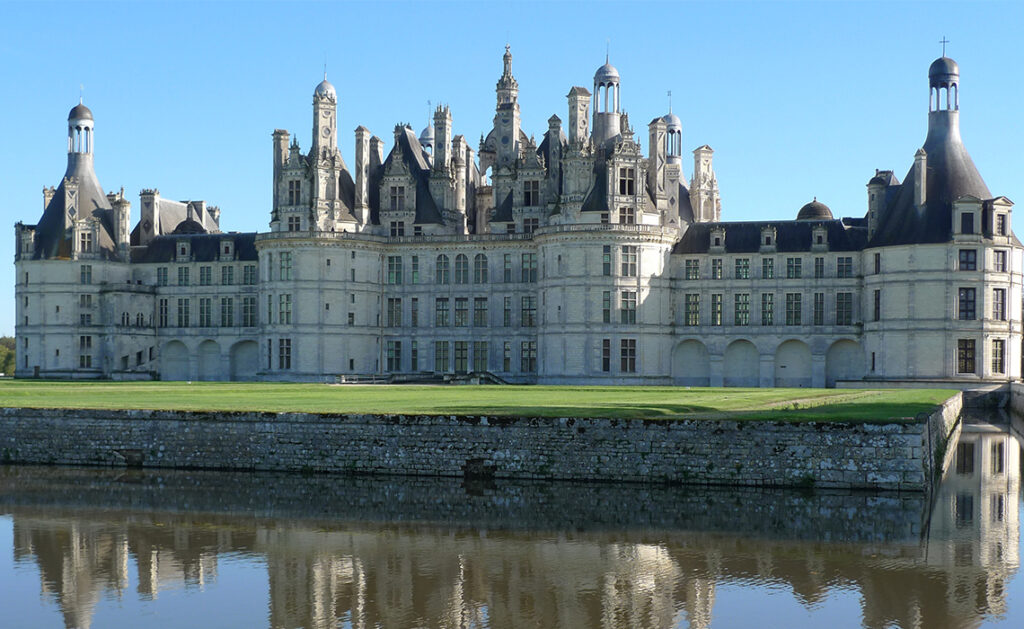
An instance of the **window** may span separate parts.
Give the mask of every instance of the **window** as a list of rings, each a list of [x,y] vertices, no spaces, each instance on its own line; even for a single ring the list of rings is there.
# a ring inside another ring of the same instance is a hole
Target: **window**
[[[92,308],[92,294],[81,294],[79,298],[80,306],[82,308]]]
[[[199,298],[199,314],[198,327],[211,327],[212,323],[211,322],[211,298]]]
[[[183,266],[178,268],[178,286],[188,286],[190,282],[190,268]]]
[[[964,271],[973,271],[977,269],[977,253],[975,249],[959,249],[959,270]]]
[[[774,318],[774,293],[761,293],[761,326],[772,326]]]
[[[187,298],[177,298],[177,327],[189,327],[190,317],[190,300]]]
[[[421,225],[414,225],[413,228],[413,235],[416,236],[422,236],[423,234],[423,230]]]
[[[464,327],[468,326],[469,313],[468,298],[464,297],[457,297],[455,300],[455,304],[454,327]]]
[[[404,221],[390,221],[390,237],[404,237]]]
[[[401,327],[402,323],[402,302],[401,298],[387,298],[386,321],[386,327]]]
[[[160,299],[158,303],[158,327],[163,328],[168,326],[168,299]]]
[[[712,326],[719,326],[723,325],[723,294],[711,294],[711,320],[710,322]]]
[[[80,336],[80,350],[91,350],[92,346],[92,336],[82,335],[84,336]]]
[[[881,317],[881,292],[880,288],[873,291],[873,321],[879,321]]]
[[[774,258],[763,258],[762,261],[762,279],[774,279]]]
[[[1005,374],[1005,341],[1002,339],[992,339],[992,372],[996,374]]]
[[[80,355],[80,368],[91,368],[92,366],[91,361],[92,355]],[[27,355],[26,358],[27,360]]]
[[[535,207],[540,205],[540,182],[537,180],[531,180],[524,182],[524,206],[529,207]]]
[[[881,253],[874,253],[873,257],[874,269],[874,273],[877,274],[881,273]]]
[[[254,327],[257,323],[256,317],[257,313],[256,302],[256,297],[242,297],[242,326],[247,327]]]
[[[301,227],[301,217],[297,216],[289,216],[287,222],[287,231],[291,232],[295,232],[300,231]]]
[[[288,325],[292,323],[292,299],[290,294],[281,294],[279,297],[279,324]]]
[[[474,283],[479,284],[484,284],[488,283],[488,261],[487,256],[481,253],[474,256]]]
[[[685,274],[684,276],[686,280],[696,280],[700,278],[699,264],[699,260],[693,259],[687,259],[684,263],[684,270]]]
[[[402,284],[402,269],[403,265],[401,256],[388,256],[387,261],[387,284],[398,285]]]
[[[961,234],[974,234],[974,214],[970,212],[965,212],[961,214]]]
[[[635,170],[632,168],[619,168],[618,187],[618,194],[623,195],[635,195]]]
[[[629,225],[636,224],[636,210],[632,207],[621,207],[618,212],[619,218],[619,224],[624,225]]]
[[[435,298],[435,327],[447,327],[449,324],[449,298]]]
[[[853,321],[853,292],[839,292],[836,296],[836,325],[852,325]]]
[[[958,290],[958,313],[957,318],[960,320],[975,320],[976,316],[976,289],[963,287]]]
[[[468,343],[465,341],[454,341],[454,371],[460,373],[464,373],[468,371]]]
[[[992,318],[998,321],[1006,321],[1006,288],[995,288],[993,291]]]
[[[842,256],[837,258],[837,277],[842,278],[849,278],[853,277],[853,266],[852,257],[848,256]]]
[[[814,257],[814,278],[820,279],[824,277],[824,257]]]
[[[802,262],[801,258],[792,257],[787,258],[786,275],[787,279],[797,279],[801,278],[802,274],[801,268]]]
[[[1003,250],[995,250],[993,253],[994,270],[998,272],[1005,272],[1008,270],[1007,261],[1007,251]]]
[[[520,325],[524,327],[534,327],[536,324],[536,310],[537,306],[536,301],[536,297],[532,295],[521,296],[521,316]]]
[[[601,370],[604,372],[610,372],[611,350],[611,339],[602,339],[601,362]]]
[[[348,312],[347,315],[347,325],[352,326],[356,325],[355,324],[355,313],[353,312]]]
[[[204,286],[208,286],[212,284],[212,267],[208,266],[201,266],[199,270],[200,270],[200,285]]]
[[[442,254],[437,256],[435,270],[435,284],[450,284],[450,269],[448,256]]]
[[[602,251],[602,272],[603,276],[611,276],[612,262],[611,246],[605,244]]]
[[[419,309],[418,304],[419,299],[413,296],[410,300],[410,323],[411,327],[418,327],[418,313]]]
[[[531,234],[535,232],[539,227],[539,218],[524,218],[523,223],[524,226],[523,233],[527,234]]]
[[[623,324],[635,324],[637,311],[637,295],[636,291],[622,291],[620,298],[620,322]]]
[[[622,372],[627,373],[636,373],[636,339],[621,339],[620,344],[620,367]]]
[[[300,203],[300,181],[296,180],[290,180],[288,183],[288,205],[296,205]]]
[[[505,373],[511,371],[511,355],[512,357],[511,342],[503,342],[502,369]]]
[[[735,294],[734,299],[734,324],[738,326],[749,326],[749,320],[750,295],[746,293]]]
[[[414,372],[419,370],[418,342],[416,340],[412,340],[410,350],[410,371]]]
[[[684,325],[689,326],[695,326],[699,325],[700,294],[689,293],[684,295]]]
[[[279,255],[279,280],[292,280],[292,256],[291,252],[281,252]]]
[[[434,372],[446,372],[449,368],[449,341],[435,341],[434,348]]]
[[[1007,235],[1007,216],[1004,214],[996,214],[996,225],[995,229],[996,235],[1001,236]]]
[[[638,247],[635,245],[623,245],[621,251],[621,275],[625,277],[633,277],[637,276],[637,267]]]
[[[505,296],[503,302],[503,327],[512,327],[512,296]]]
[[[786,293],[786,325],[794,326],[802,323],[801,317],[802,307],[802,295],[799,293]]]
[[[411,284],[418,284],[420,279],[419,260],[418,256],[412,256],[411,261]]]
[[[711,261],[711,279],[719,280],[723,278],[723,263],[722,259],[718,258],[713,258]]]
[[[488,324],[488,297],[475,297],[473,305],[473,325],[477,327],[486,327]]]
[[[167,267],[157,267],[157,286],[168,286],[168,271]]]
[[[523,253],[521,257],[522,266],[521,271],[521,282],[537,282],[537,262],[535,253]]]
[[[516,226],[514,222],[511,222],[506,224],[506,233],[509,234],[515,234],[516,232]]]
[[[610,214],[607,212],[604,212],[600,213],[600,224],[601,224],[605,225],[610,224]]]
[[[975,339],[958,339],[957,344],[957,369],[958,373],[972,374],[976,372],[975,357]]]
[[[234,266],[221,266],[222,273],[221,284],[224,285],[234,285]]]
[[[734,273],[735,279],[749,279],[750,275],[750,260],[747,258],[739,258],[735,260],[735,268]]]
[[[996,441],[991,444],[990,452],[991,468],[991,473],[994,475],[1004,474],[1005,470],[1005,449],[1003,441]],[[998,519],[1001,521],[1002,517]]]
[[[503,283],[512,283],[512,255],[507,253],[503,255]]]
[[[611,291],[603,291],[602,296],[602,319],[603,323],[610,323],[611,315]]]
[[[87,313],[80,315],[80,325],[87,326],[92,324],[92,315]]]
[[[80,284],[92,284],[92,265],[81,265],[80,270]]]
[[[405,186],[390,186],[389,196],[390,206],[389,206],[392,211],[404,211],[405,207]]]
[[[257,276],[256,269],[256,265],[245,265],[243,268],[243,285],[255,285]]]
[[[956,474],[961,475],[970,475],[974,473],[974,456],[975,444],[972,442],[962,442],[957,444],[956,458]]]
[[[291,357],[292,359],[291,350],[292,350],[291,339],[285,338],[280,338],[278,345],[279,350],[278,354],[278,369],[291,369]]]
[[[455,259],[455,284],[469,284],[469,268],[468,257],[463,254],[458,254]]]
[[[397,372],[401,370],[401,341],[393,340],[386,341],[386,359],[387,371],[392,372]]]
[[[536,371],[537,346],[536,341],[525,341],[521,343],[521,371],[525,373],[532,373]]]
[[[486,341],[473,341],[473,370],[479,372],[489,370],[488,358],[489,352],[489,343]]]
[[[229,297],[222,297],[220,301],[220,323],[221,327],[234,327],[234,319],[233,298]]]

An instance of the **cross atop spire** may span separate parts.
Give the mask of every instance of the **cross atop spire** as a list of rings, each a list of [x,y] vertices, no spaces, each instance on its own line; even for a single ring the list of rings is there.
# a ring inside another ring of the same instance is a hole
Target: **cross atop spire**
[[[945,49],[947,43],[951,43],[949,40],[948,41],[944,35],[943,37],[939,42],[942,46],[942,56],[945,57],[946,55]]]

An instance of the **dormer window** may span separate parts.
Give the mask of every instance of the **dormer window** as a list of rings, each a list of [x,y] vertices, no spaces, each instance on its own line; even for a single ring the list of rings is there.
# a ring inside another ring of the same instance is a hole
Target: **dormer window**
[[[301,189],[299,180],[290,180],[288,183],[288,205],[298,205],[300,202],[300,193]]]
[[[995,231],[996,236],[1007,236],[1007,218],[1006,214],[996,214]]]
[[[767,246],[771,246],[772,244],[772,236],[768,235],[766,235],[764,239],[764,245]]]
[[[533,180],[524,182],[524,198],[523,205],[527,207],[535,207],[540,205],[540,182],[536,180]]]
[[[628,225],[636,224],[636,212],[634,207],[623,207],[619,209],[619,224]]]
[[[974,223],[974,212],[963,212],[961,215],[961,234],[975,234]]]
[[[390,186],[390,209],[393,211],[404,211],[405,207],[405,186]]]
[[[289,216],[288,221],[287,228],[289,232],[295,232],[300,231],[301,227],[301,218],[298,216]]]
[[[79,240],[80,250],[81,253],[91,253],[93,250],[93,234],[90,232],[82,232],[78,235],[80,236]]]
[[[618,193],[621,195],[635,195],[635,169],[631,168],[619,168],[618,189]]]

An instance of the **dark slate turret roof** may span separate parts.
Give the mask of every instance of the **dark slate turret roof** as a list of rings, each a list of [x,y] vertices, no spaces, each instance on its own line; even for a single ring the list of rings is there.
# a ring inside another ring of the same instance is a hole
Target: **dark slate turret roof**
[[[799,211],[796,220],[800,221],[809,220],[833,220],[833,215],[829,207],[823,203],[819,202],[815,198],[812,202],[805,204]]]
[[[815,221],[800,221],[726,222],[698,223],[691,225],[673,250],[673,254],[704,254],[710,251],[711,234],[712,228],[722,228],[725,232],[725,252],[730,253],[757,253],[760,249],[762,228],[774,227],[776,231],[775,250],[781,253],[811,251],[814,227],[821,224],[827,229],[828,251],[857,251],[863,249],[867,240],[866,220],[854,218],[844,218],[839,220]]]
[[[258,256],[255,244],[256,233],[252,233],[230,233],[157,236],[145,246],[132,247],[130,260],[134,263],[147,263],[174,262],[176,258],[176,247],[178,242],[186,238],[189,243],[191,251],[191,261],[200,262],[213,262],[220,261],[220,243],[228,239],[234,243],[234,261],[256,261]]]
[[[103,259],[119,259],[113,239],[114,229],[113,210],[93,171],[91,154],[70,153],[68,157],[68,165],[64,178],[56,190],[37,225],[35,239],[35,259],[69,258],[73,250],[69,235],[65,229],[65,201],[66,191],[65,180],[70,177],[76,177],[78,181],[78,213],[76,218],[94,218],[100,223],[99,242],[93,244]]]
[[[426,160],[425,152],[411,127],[403,126],[396,133],[396,143],[401,149],[401,159],[407,170],[414,179],[416,187],[415,224],[425,224],[429,223],[442,224],[443,220],[440,212],[429,190],[429,183],[430,167]],[[384,161],[382,172],[386,172],[395,159],[395,147]]]
[[[79,119],[94,120],[92,112],[88,107],[81,103],[80,103],[70,110],[68,120]]]

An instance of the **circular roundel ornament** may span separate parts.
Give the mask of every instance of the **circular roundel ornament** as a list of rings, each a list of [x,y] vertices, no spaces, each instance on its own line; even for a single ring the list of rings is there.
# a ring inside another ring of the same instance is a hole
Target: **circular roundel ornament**
[[[503,136],[501,139],[501,141],[503,145],[507,145],[508,144],[510,140],[508,136]]]
[[[329,127],[324,127],[321,132],[322,136],[326,138],[330,135],[331,131]]]
[[[152,225],[151,221],[147,219],[147,220],[143,222],[143,228],[146,232],[151,231],[152,227]]]

